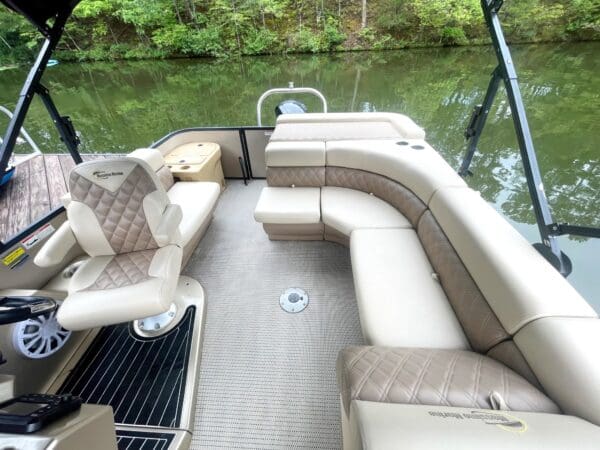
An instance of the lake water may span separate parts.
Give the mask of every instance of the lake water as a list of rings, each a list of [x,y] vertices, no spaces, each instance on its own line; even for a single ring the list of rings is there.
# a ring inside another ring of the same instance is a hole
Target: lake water
[[[73,64],[62,64],[48,69],[45,79],[62,114],[70,115],[81,136],[83,152],[127,152],[137,147],[146,146],[172,130],[196,126],[254,125],[256,100],[268,88],[286,86],[289,81],[321,90],[329,101],[330,111],[391,111],[407,114],[428,132],[427,140],[457,169],[465,149],[463,133],[473,107],[482,100],[495,60],[491,47],[470,48],[351,53],[313,56],[282,56],[247,58],[240,61],[186,60]],[[598,115],[600,107],[600,42],[567,45],[515,46],[513,52],[547,193],[557,222],[600,227],[600,161]],[[507,102],[501,90],[472,166],[475,175],[467,180],[532,242],[539,240],[522,170]],[[600,240],[562,237],[562,249],[571,257],[575,269],[569,280],[600,311]],[[44,152],[65,152],[39,100],[35,100],[26,126]],[[26,70],[18,69],[0,72],[0,104],[13,108]],[[273,110],[277,99],[265,103],[264,118],[273,123]],[[319,110],[319,102],[299,97],[314,111]],[[0,117],[0,126],[5,127],[5,119]]]

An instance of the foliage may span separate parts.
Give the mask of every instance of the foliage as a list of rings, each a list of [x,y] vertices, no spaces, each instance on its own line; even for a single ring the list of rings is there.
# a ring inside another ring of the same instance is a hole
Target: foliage
[[[365,3],[344,0],[83,0],[77,7],[66,29],[65,37],[57,50],[60,59],[83,60],[158,58],[172,57],[250,55],[290,52],[308,52],[313,53],[355,49],[372,49],[479,44],[489,40],[478,0],[369,0]],[[600,0],[507,0],[501,13],[509,42],[533,42],[575,40],[594,40],[600,38]],[[0,8],[0,66],[23,60],[31,60],[41,38],[26,20],[4,8]],[[363,7],[367,15],[366,24],[362,23]]]

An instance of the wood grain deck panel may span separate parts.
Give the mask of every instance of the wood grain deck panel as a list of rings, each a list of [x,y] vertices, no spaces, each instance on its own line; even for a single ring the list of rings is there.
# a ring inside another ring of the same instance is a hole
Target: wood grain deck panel
[[[59,155],[44,155],[49,194],[50,198],[50,208],[53,209],[61,206],[60,197],[67,193],[67,187],[60,163]]]
[[[30,160],[30,171],[29,175],[30,193],[30,202],[29,223],[36,221],[42,217],[50,211],[50,199],[45,164],[43,156],[39,156]]]
[[[36,220],[38,220],[55,208],[62,206],[60,199],[67,191],[69,173],[75,165],[69,154],[44,154],[31,159],[18,166],[12,180],[0,189],[0,241],[5,241],[18,233]],[[108,158],[122,155],[100,154],[85,154],[81,156],[85,161]]]
[[[11,181],[11,187],[8,201],[9,203],[9,212],[7,220],[7,237],[13,236],[17,231],[25,228],[30,222],[30,186],[29,182],[30,164],[31,160],[17,166],[15,175]]]

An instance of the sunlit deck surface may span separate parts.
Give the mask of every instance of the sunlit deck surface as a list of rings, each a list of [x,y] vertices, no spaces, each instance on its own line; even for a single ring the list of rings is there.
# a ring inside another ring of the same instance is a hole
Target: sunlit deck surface
[[[67,191],[67,183],[69,172],[76,165],[69,154],[45,154],[33,158],[17,166],[16,172],[10,182],[0,188],[0,240],[5,241],[35,221],[61,205],[60,199]],[[114,154],[81,154],[84,161],[103,158],[114,157]]]

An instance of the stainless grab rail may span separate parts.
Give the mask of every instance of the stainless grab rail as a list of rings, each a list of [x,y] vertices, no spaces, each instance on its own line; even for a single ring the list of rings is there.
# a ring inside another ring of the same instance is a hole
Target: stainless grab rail
[[[328,107],[327,102],[324,96],[321,92],[316,89],[307,87],[294,87],[294,83],[290,82],[288,88],[275,88],[268,90],[262,94],[257,103],[257,117],[258,127],[262,126],[262,105],[265,99],[271,95],[280,94],[305,93],[314,95],[320,99],[322,103],[323,107],[323,112],[327,114]]]
[[[25,140],[30,146],[33,150],[33,152],[26,155],[26,156],[15,158],[15,165],[20,164],[32,158],[42,154],[41,150],[39,148],[33,139],[27,132],[24,127],[21,127],[20,133]],[[0,111],[10,118],[11,120],[14,114],[8,109],[0,104]],[[2,143],[2,139],[0,136],[0,144]]]

